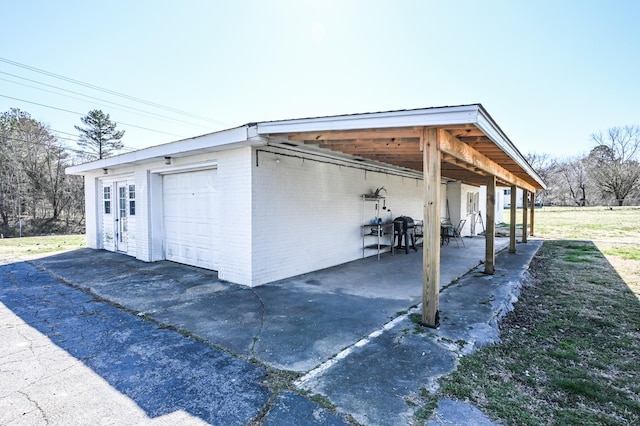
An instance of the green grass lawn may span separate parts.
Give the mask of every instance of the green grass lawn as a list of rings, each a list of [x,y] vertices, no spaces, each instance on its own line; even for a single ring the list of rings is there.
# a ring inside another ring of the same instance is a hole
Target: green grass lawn
[[[31,256],[58,252],[86,247],[85,235],[61,235],[59,236],[46,236],[13,238],[6,238],[0,239],[0,259],[31,257]]]
[[[640,207],[617,207],[613,208],[601,207],[546,207],[534,209],[534,235],[549,239],[579,239],[621,242],[638,242],[640,233]],[[508,224],[510,220],[509,210],[504,210],[504,221]],[[522,210],[517,211],[517,224],[522,224]]]
[[[462,359],[456,371],[440,380],[440,388],[435,396],[422,391],[424,410],[431,412],[439,398],[447,397],[472,403],[499,423],[515,425],[628,425],[640,423],[640,208],[547,208],[535,211],[535,236],[546,239],[530,267],[531,274],[515,307],[500,323],[502,344],[486,347]],[[426,413],[418,412],[416,418],[424,419]],[[522,216],[520,211],[517,217],[520,224]]]

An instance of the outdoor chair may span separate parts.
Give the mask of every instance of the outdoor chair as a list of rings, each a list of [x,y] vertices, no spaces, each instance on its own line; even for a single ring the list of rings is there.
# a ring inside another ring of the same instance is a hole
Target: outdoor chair
[[[459,248],[459,246],[458,239],[461,242],[463,247],[465,247],[464,241],[461,235],[461,232],[466,222],[466,219],[461,219],[457,227],[452,229],[452,235],[454,239],[456,242],[457,247]]]
[[[448,245],[450,241],[450,237],[453,236],[453,226],[448,218],[441,218],[440,232],[441,240],[441,245],[442,247],[445,243]]]
[[[423,221],[419,220],[416,220],[415,223],[414,231],[415,239],[415,244],[417,245],[421,243],[424,238],[424,226]]]

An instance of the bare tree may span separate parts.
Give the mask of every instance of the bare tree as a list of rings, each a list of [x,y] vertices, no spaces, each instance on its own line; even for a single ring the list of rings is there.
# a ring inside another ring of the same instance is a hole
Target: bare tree
[[[65,176],[64,169],[72,160],[71,156],[60,144],[58,140],[45,125],[34,119],[26,112],[15,108],[0,114],[0,233],[7,235],[16,234],[15,229],[20,219],[31,218],[27,223],[33,229],[37,228],[42,232],[48,232],[56,227],[55,223],[64,211],[67,216],[67,223],[70,217],[79,218],[84,217],[83,205],[84,193],[81,178],[76,176]]]
[[[560,171],[565,183],[572,201],[578,206],[583,207],[587,205],[587,197],[588,175],[584,159],[579,158],[575,158],[564,164]]]
[[[17,133],[20,121],[30,119],[29,114],[14,107],[0,115],[0,205],[1,233],[8,233],[10,225],[10,221],[18,217],[25,211],[24,204],[27,192],[28,180],[22,166],[22,159],[26,150],[23,141]]]
[[[531,166],[547,185],[547,189],[536,191],[536,200],[539,199],[545,204],[549,204],[553,196],[553,187],[551,183],[554,170],[557,165],[557,161],[548,154],[546,153],[535,153],[529,152],[525,157],[528,162]]]
[[[623,205],[625,199],[640,187],[640,164],[638,160],[640,152],[640,126],[611,127],[605,133],[601,132],[592,134],[592,139],[596,145],[591,151],[588,157],[589,171],[602,193],[609,196],[613,196],[619,206]]]

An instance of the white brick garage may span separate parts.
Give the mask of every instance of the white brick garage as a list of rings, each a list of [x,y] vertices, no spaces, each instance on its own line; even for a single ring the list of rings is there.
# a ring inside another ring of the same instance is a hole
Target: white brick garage
[[[180,263],[216,270],[218,266],[220,239],[217,191],[217,169],[212,169],[163,175],[163,193],[164,251],[166,259]]]
[[[458,193],[459,218],[468,215],[468,193],[477,193],[471,189],[486,185],[486,241],[485,272],[494,273],[495,185],[525,189],[525,195],[543,187],[544,183],[480,104],[255,123],[68,168],[67,173],[83,175],[85,179],[87,247],[113,249],[105,244],[100,223],[104,194],[100,192],[102,181],[109,180],[135,185],[136,226],[127,253],[145,261],[172,260],[218,270],[219,279],[245,285],[253,286],[351,261],[363,255],[363,221],[373,218],[374,212],[364,212],[362,196],[384,186],[388,210],[380,214],[387,223],[394,217],[405,215],[424,221],[423,280],[423,323],[430,325],[437,324],[441,218],[448,200],[446,187],[465,184],[465,197]],[[509,247],[515,251],[515,228]],[[199,173],[215,167],[215,174]]]

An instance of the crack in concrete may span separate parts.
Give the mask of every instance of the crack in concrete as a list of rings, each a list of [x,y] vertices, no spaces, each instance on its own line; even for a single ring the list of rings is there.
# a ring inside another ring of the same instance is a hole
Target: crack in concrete
[[[254,295],[259,301],[261,306],[260,323],[259,329],[253,338],[250,350],[251,357],[258,359],[255,355],[255,347],[257,343],[260,339],[264,326],[264,322],[266,310],[266,306],[264,302],[253,287],[251,290]]]
[[[29,402],[35,406],[35,409],[31,411],[23,413],[23,416],[27,414],[29,414],[34,411],[38,411],[41,415],[42,418],[47,425],[51,423],[50,422],[43,408],[39,405],[37,401],[33,399],[25,392],[21,391],[17,391],[17,393],[23,395]]]
[[[32,356],[36,357],[36,354],[33,347],[33,340],[32,340],[24,334],[23,333],[20,326],[14,326],[15,331],[23,338],[25,342],[28,342],[28,349],[31,353]]]

